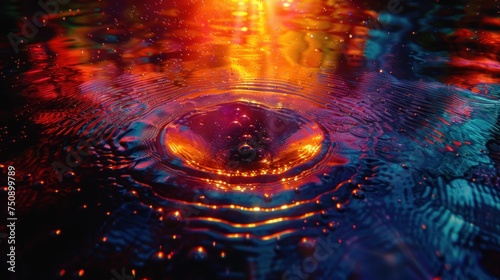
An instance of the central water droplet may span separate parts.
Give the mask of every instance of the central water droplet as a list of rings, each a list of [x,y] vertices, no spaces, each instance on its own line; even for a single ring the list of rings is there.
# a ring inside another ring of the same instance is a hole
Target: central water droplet
[[[269,182],[297,175],[309,168],[322,158],[329,145],[329,139],[323,128],[315,122],[307,119],[289,109],[272,109],[260,104],[249,104],[241,102],[232,102],[211,107],[201,111],[194,111],[183,115],[167,124],[160,138],[167,159],[166,164],[199,176],[220,179],[230,183]]]

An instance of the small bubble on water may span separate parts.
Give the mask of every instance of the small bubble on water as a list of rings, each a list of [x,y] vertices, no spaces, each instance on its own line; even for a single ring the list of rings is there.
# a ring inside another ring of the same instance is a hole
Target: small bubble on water
[[[188,258],[194,261],[203,261],[207,259],[208,257],[208,255],[204,247],[200,246],[199,247],[193,248],[188,254]]]
[[[341,213],[346,211],[346,205],[341,203],[337,203],[336,206],[337,211]]]
[[[299,243],[299,252],[304,256],[308,256],[314,253],[314,252],[316,248],[316,240],[311,238],[305,237],[303,237]]]
[[[243,115],[238,118],[239,123],[245,126],[249,124],[251,122],[250,118],[246,115]]]
[[[39,189],[39,190],[43,189],[45,185],[45,181],[43,180],[39,180],[35,182],[34,182],[33,186],[35,189]]]
[[[236,121],[231,122],[228,126],[228,129],[233,132],[237,131],[241,131],[243,127],[240,122]]]
[[[181,211],[173,211],[166,213],[163,217],[163,221],[165,225],[166,226],[170,228],[179,226],[181,225],[183,220],[182,215],[180,212]]]
[[[63,174],[63,178],[64,180],[69,182],[74,181],[75,177],[75,173],[72,171],[68,171]]]
[[[238,151],[240,154],[245,155],[251,152],[253,149],[250,145],[246,144],[243,144],[239,146]]]
[[[161,251],[156,252],[151,255],[150,260],[154,262],[161,262],[165,260],[166,258],[166,256],[164,252],[160,250]]]
[[[128,199],[128,201],[136,199],[138,196],[137,192],[135,191],[128,191],[124,196],[127,201]]]
[[[32,178],[32,174],[30,173],[28,173],[24,175],[23,180],[27,182],[29,182]]]

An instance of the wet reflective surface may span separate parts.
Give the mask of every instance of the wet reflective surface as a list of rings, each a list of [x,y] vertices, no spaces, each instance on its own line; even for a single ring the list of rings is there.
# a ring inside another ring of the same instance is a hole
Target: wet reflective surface
[[[500,277],[500,225],[499,36],[498,2],[469,0],[465,3],[328,1],[145,1],[60,1],[50,7],[55,12],[39,22],[32,18],[42,7],[26,3],[5,3],[5,17],[13,21],[2,45],[2,83],[7,87],[1,103],[0,150],[3,175],[11,164],[16,167],[17,265],[16,279],[466,279],[494,279]],[[7,198],[7,187],[0,196]],[[35,28],[28,30],[26,20]]]

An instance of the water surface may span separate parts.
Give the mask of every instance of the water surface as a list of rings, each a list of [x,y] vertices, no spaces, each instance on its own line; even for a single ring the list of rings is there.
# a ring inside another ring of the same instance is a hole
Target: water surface
[[[142,279],[493,279],[500,277],[496,263],[500,262],[499,115],[499,4],[489,1],[441,2],[305,1],[77,1],[59,5],[59,12],[49,15],[33,37],[19,45],[17,54],[9,43],[2,46],[2,78],[8,87],[4,100],[0,131],[2,168],[13,164],[17,169],[18,237],[18,279],[115,279],[124,273]],[[6,16],[20,23],[9,30],[23,37],[23,15],[29,20],[41,8],[35,4],[8,2]]]

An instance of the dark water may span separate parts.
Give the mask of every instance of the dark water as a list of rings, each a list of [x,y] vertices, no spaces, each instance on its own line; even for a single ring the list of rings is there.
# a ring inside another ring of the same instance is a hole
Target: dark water
[[[27,1],[4,3],[5,33],[1,59],[3,92],[0,125],[0,157],[5,187],[9,165],[16,168],[16,273],[8,273],[5,279],[494,279],[500,278],[500,162],[499,97],[500,9],[497,1],[276,1],[60,1],[50,7],[53,13],[34,22],[33,15],[44,9]],[[36,27],[28,33],[26,21]],[[7,187],[0,196],[7,202]]]

